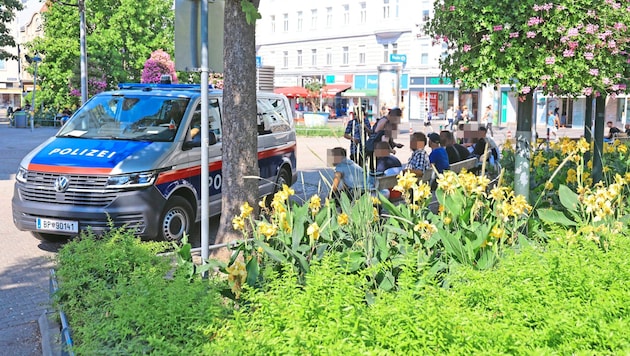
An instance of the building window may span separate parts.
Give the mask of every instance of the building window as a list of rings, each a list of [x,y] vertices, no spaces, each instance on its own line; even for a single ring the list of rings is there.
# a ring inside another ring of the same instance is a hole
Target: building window
[[[276,32],[276,27],[275,16],[271,15],[273,16],[270,16],[270,20],[271,32],[274,33]]]
[[[288,68],[289,59],[289,55],[288,51],[284,51],[283,54],[283,68]]]
[[[359,64],[365,64],[366,62],[366,58],[365,47],[364,45],[360,45],[358,48]]]
[[[311,52],[311,60],[312,66],[317,66],[317,49],[312,49]]]
[[[427,44],[422,44],[420,47],[420,64],[423,65],[428,65],[429,63],[429,45]]]
[[[326,48],[326,65],[332,65],[333,59],[333,57],[332,48]]]
[[[302,50],[297,50],[297,67],[302,67],[303,62],[302,59]]]
[[[422,13],[422,18],[424,22],[428,22],[430,19],[429,10],[423,10]]]
[[[366,3],[364,2],[362,2],[359,4],[360,8],[360,22],[361,24],[365,24],[367,22],[367,18]]]
[[[326,10],[327,10],[326,21],[326,27],[328,28],[332,27],[333,21],[333,11],[332,7],[327,7]]]
[[[399,0],[394,0],[395,2],[395,17],[398,18],[399,16]]]
[[[390,16],[390,9],[389,0],[383,0],[383,19],[388,19]]]
[[[297,14],[297,31],[300,32],[302,31],[303,27],[303,13],[302,11],[298,11]]]
[[[345,46],[343,48],[343,59],[342,64],[347,65],[349,64],[349,47]]]
[[[350,5],[347,4],[343,5],[344,25],[349,25],[350,23],[350,13],[349,6]]]
[[[392,52],[393,54],[397,54],[398,53],[397,50],[397,43],[393,43],[392,46]]]
[[[383,44],[384,54],[383,60],[385,64],[386,63],[389,62],[389,51],[388,44]]]
[[[311,29],[316,29],[317,27],[318,18],[317,9],[312,9],[311,12]]]
[[[289,30],[289,21],[288,14],[286,13],[284,14],[283,15],[283,30],[284,32],[288,32]]]

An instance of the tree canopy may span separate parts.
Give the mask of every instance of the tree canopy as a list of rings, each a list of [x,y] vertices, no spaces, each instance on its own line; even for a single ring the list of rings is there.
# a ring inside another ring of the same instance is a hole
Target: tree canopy
[[[0,60],[9,59],[17,59],[15,55],[5,50],[3,47],[15,47],[16,45],[14,36],[11,32],[12,28],[12,23],[15,18],[16,12],[22,10],[22,3],[18,0],[0,0]]]
[[[162,49],[169,54],[174,52],[174,13],[172,9],[172,1],[162,0],[92,0],[87,2],[85,11],[88,66],[88,88],[90,93],[115,87],[118,83],[131,81],[140,82],[142,72],[145,62],[155,50]],[[67,1],[49,1],[48,11],[43,13],[44,23],[44,36],[31,44],[31,50],[41,53],[44,59],[39,68],[42,91],[38,95],[45,103],[58,107],[68,106],[79,102],[78,91],[80,87],[80,56],[79,31],[80,21],[78,7]]]
[[[580,95],[625,93],[629,74],[630,6],[629,0],[567,0],[540,2],[533,0],[514,1],[510,0],[444,0],[434,2],[434,16],[424,28],[436,44],[442,43],[447,51],[440,61],[443,75],[450,78],[464,88],[477,88],[484,85],[509,84],[523,95],[537,88],[548,94],[569,94]]]

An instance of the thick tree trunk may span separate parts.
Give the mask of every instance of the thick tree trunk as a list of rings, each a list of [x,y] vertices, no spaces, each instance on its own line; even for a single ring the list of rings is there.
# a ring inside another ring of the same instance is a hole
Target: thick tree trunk
[[[531,153],[530,144],[532,139],[531,135],[532,129],[532,113],[533,95],[531,91],[525,97],[524,101],[518,103],[516,140],[515,155],[515,171],[514,186],[515,194],[524,196],[530,202],[529,190],[530,182],[530,159]]]
[[[255,31],[255,23],[247,24],[246,16],[241,7],[241,0],[226,0],[224,23],[224,86],[222,128],[223,128],[222,207],[219,230],[216,239],[216,243],[224,243],[242,238],[241,234],[233,230],[231,222],[233,217],[240,214],[240,206],[247,201],[253,207],[257,207],[258,195],[258,180],[250,178],[245,180],[244,176],[259,176],[257,152],[257,140],[256,117],[257,113],[256,94]],[[223,258],[229,255],[226,249],[215,252],[215,257]],[[254,5],[258,8],[258,1],[254,0]]]

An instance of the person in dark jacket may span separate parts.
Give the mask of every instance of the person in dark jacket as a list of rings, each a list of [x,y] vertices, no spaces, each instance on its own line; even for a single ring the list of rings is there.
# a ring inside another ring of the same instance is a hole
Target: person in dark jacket
[[[447,130],[440,131],[440,140],[441,144],[446,150],[448,157],[449,163],[451,164],[462,161],[470,157],[471,155],[470,151],[462,145],[456,143],[452,132]]]

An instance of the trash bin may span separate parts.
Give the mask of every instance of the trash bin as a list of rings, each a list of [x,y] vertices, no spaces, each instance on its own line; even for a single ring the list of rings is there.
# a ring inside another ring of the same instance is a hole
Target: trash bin
[[[28,124],[28,116],[26,112],[15,112],[13,115],[15,127],[18,128],[27,128]]]

